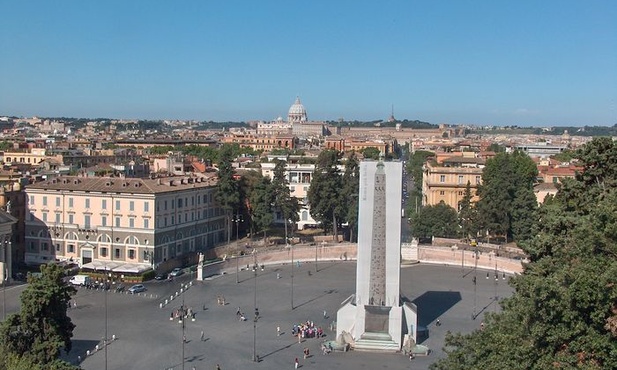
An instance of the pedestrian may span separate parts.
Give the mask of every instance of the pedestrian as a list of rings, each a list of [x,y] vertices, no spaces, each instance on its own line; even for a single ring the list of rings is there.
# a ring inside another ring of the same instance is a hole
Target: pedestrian
[[[277,275],[277,279],[280,279],[280,273],[277,273],[276,277]]]
[[[277,336],[280,336],[280,326],[277,326]]]
[[[409,356],[409,360],[411,361],[415,358],[413,353],[410,352]]]
[[[481,330],[484,330],[484,322],[481,322],[480,327]]]
[[[200,341],[204,341],[205,338],[204,331],[201,331],[200,340]]]
[[[221,368],[219,364],[216,365],[216,370],[221,370]]]
[[[298,332],[298,343],[301,343],[302,336],[300,332]]]
[[[437,319],[436,322],[436,326],[441,326],[441,323],[439,319]]]
[[[323,318],[326,319],[327,319],[327,312],[325,309],[323,312]]]
[[[186,337],[187,336],[183,335],[183,342],[186,343],[187,343]]]
[[[75,299],[74,304],[74,308],[78,307],[77,306],[77,303]]]
[[[299,365],[299,361],[298,358],[295,358],[295,369],[298,369]]]
[[[239,316],[241,315],[241,310],[239,306],[237,309],[236,315]]]

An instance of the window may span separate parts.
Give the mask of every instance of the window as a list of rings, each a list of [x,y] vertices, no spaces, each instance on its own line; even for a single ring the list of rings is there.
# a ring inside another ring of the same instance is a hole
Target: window
[[[480,184],[481,178],[481,176],[476,176],[475,179],[476,184]]]
[[[41,248],[44,251],[48,251],[48,244],[47,242],[43,242]]]
[[[147,229],[149,228],[149,219],[144,219],[144,228]]]
[[[90,200],[91,199],[87,198],[85,200],[85,208],[88,208],[86,209],[90,208]]]
[[[74,253],[75,247],[73,244],[69,244],[68,247],[68,253]]]
[[[58,224],[60,223],[60,213],[56,213],[55,216],[55,223]]]
[[[60,197],[56,197],[55,201],[55,205],[56,207],[60,207],[61,202],[61,198]]]
[[[32,195],[31,194],[29,202],[31,206],[32,205],[35,205],[35,197]]]
[[[117,259],[121,258],[120,257],[120,249],[118,248],[117,247],[114,251],[114,257]]]
[[[135,251],[134,249],[131,249],[128,251],[129,259],[135,259]]]
[[[440,182],[443,183],[445,182],[445,175],[440,175]]]
[[[178,208],[182,208],[183,206],[183,200],[184,199],[180,198],[178,200]]]
[[[464,176],[460,175],[458,177],[458,184],[463,184],[464,178]]]
[[[87,229],[89,229],[91,224],[91,216],[89,215],[84,215],[84,227]]]
[[[47,196],[43,196],[43,206],[47,206]]]
[[[69,214],[68,217],[68,222],[69,224],[73,224],[74,222],[74,216],[73,214]]]
[[[55,245],[55,250],[56,252],[60,252],[60,244],[58,243],[56,244]]]
[[[101,219],[101,226],[105,226],[103,227],[107,226],[107,218],[106,216],[102,216]]]
[[[69,197],[68,200],[68,205],[71,209],[73,207],[73,203],[74,199],[71,197]]]
[[[175,217],[173,214],[171,217],[171,224],[174,225],[175,223]]]
[[[129,204],[129,209],[130,211],[134,211],[134,201],[130,201]]]
[[[144,212],[147,212],[145,213],[149,212],[149,202],[144,202]]]
[[[106,247],[101,247],[100,250],[101,257],[107,257],[108,251]]]
[[[105,199],[103,199],[101,204],[101,208],[103,209],[107,209],[107,200]]]
[[[115,227],[120,227],[121,223],[120,217],[116,217],[115,220]]]
[[[167,204],[167,200],[165,200],[164,203],[164,210],[167,210],[168,206]]]
[[[115,204],[115,208],[118,212],[121,208],[120,206],[121,204],[122,203],[118,200],[116,200]]]
[[[441,191],[439,192],[441,196],[445,195],[445,191]]]
[[[47,222],[47,212],[43,212],[42,216],[43,220],[43,222]]]
[[[134,228],[135,227],[134,222],[134,218],[129,218],[129,226],[130,228]]]

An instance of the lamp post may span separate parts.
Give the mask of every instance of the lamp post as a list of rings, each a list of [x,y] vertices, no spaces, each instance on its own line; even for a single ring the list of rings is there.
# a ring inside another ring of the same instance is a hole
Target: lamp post
[[[108,356],[107,352],[108,342],[107,344],[108,338],[108,312],[107,297],[109,285],[109,281],[108,277],[107,266],[105,262],[105,281],[104,292],[105,314],[105,336],[103,345],[104,345],[105,366],[105,370],[107,370],[108,366]]]
[[[292,311],[294,309],[294,305],[293,301],[294,293],[293,289],[294,283],[294,250],[293,245],[290,245],[291,253],[291,307]]]
[[[495,257],[495,266],[494,277],[495,281],[494,286],[494,311],[496,314],[497,310],[497,304],[498,300],[497,291],[497,287],[499,279],[499,278],[497,270],[497,261]]]
[[[181,339],[182,343],[182,370],[186,369],[185,368],[185,344],[186,340],[185,331],[185,318],[186,320],[185,313],[184,303],[184,298],[183,296],[182,304],[180,312],[180,321],[182,328],[182,335]]]
[[[258,266],[255,252],[253,253],[254,259],[254,264],[253,268],[254,272],[254,308],[253,331],[253,361],[258,363],[258,358],[256,354],[256,324],[259,317],[259,313],[257,305],[257,272]]]
[[[232,219],[232,220],[236,225],[236,253],[240,253],[238,251],[239,231],[239,223],[244,222],[244,221],[241,214],[235,214]],[[239,255],[236,255],[236,283],[239,283]]]
[[[474,276],[472,280],[473,281],[474,291],[474,302],[472,316],[472,320],[476,320],[477,302],[477,269],[478,259],[478,257],[479,259],[477,247],[474,251]]]

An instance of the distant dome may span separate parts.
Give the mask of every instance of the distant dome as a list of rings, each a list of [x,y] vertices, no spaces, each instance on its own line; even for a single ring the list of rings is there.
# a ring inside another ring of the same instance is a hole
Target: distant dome
[[[307,115],[305,107],[304,107],[300,101],[299,97],[297,97],[294,103],[290,108],[288,114],[288,121],[292,123],[299,122],[306,122],[307,120]]]

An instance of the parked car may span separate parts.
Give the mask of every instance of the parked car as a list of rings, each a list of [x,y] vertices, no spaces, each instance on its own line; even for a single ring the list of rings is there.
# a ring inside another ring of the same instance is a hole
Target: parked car
[[[167,275],[163,273],[160,273],[156,275],[154,279],[157,280],[162,280],[166,279]]]
[[[132,286],[128,289],[129,294],[130,293],[133,294],[143,292],[146,290],[145,286],[141,284],[137,284]]]
[[[183,274],[185,272],[180,268],[174,268],[169,275],[173,277],[179,276]]]

